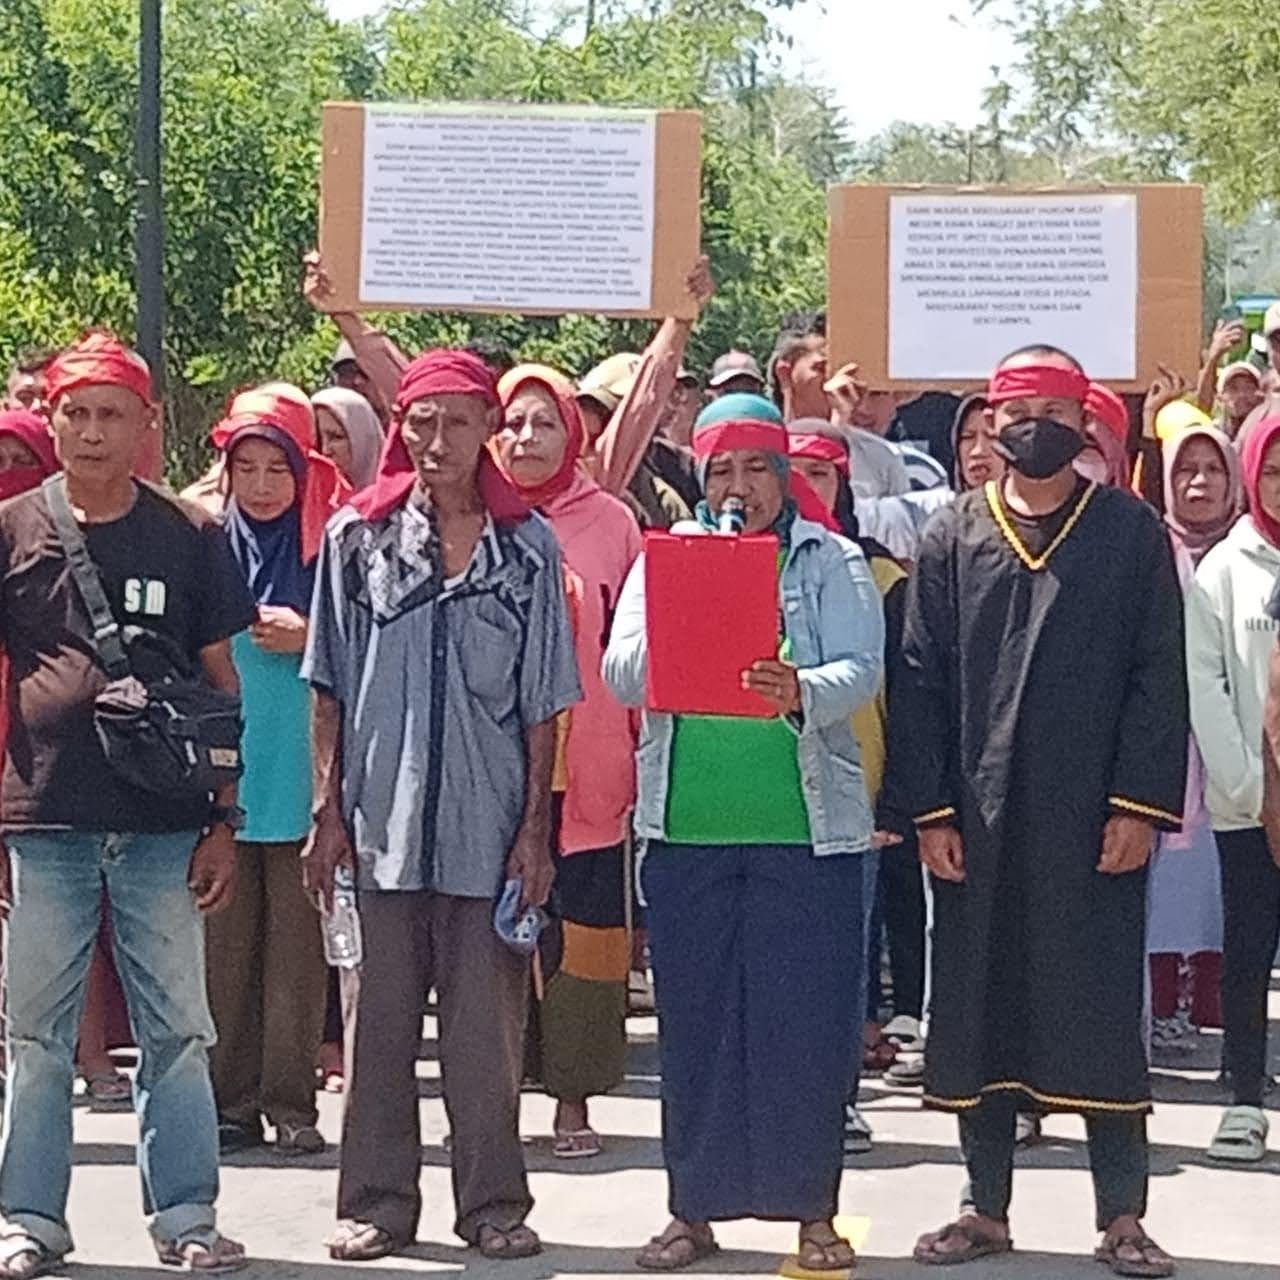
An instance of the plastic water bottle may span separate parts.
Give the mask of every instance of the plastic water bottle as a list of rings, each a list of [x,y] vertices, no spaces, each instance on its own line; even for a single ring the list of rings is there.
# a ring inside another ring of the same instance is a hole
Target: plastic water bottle
[[[326,960],[329,965],[345,969],[354,969],[361,964],[363,957],[362,933],[352,872],[347,867],[340,867],[336,870],[332,910],[324,916],[324,943]]]

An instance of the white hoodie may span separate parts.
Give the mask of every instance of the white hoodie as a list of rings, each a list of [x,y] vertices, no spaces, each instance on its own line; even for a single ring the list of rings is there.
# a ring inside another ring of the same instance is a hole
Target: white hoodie
[[[1192,728],[1206,768],[1206,801],[1215,830],[1228,831],[1259,827],[1263,792],[1262,754],[1263,714],[1269,663],[1279,626],[1266,612],[1280,567],[1280,551],[1260,535],[1247,514],[1237,522],[1225,539],[1204,557],[1186,594],[1187,661]]]

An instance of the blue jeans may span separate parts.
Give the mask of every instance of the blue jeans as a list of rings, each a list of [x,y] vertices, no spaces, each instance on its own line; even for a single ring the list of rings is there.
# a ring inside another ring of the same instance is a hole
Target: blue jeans
[[[6,933],[4,970],[8,1005],[8,1085],[0,1159],[0,1214],[60,1255],[73,1248],[65,1217],[72,1161],[72,1093],[77,1033],[104,896],[110,905],[113,948],[141,1055],[134,1097],[141,1128],[138,1153],[145,1213],[153,1215],[152,1236],[162,1241],[214,1224],[218,1181],[219,1136],[206,1054],[215,1037],[206,997],[203,924],[188,885],[189,862],[198,836],[193,832],[156,835],[52,832],[7,835],[13,878],[13,905]]]

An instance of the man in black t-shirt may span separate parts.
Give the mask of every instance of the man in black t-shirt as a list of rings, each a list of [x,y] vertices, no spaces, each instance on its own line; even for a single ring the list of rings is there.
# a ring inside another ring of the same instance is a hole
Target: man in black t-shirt
[[[194,802],[139,791],[112,771],[95,736],[94,701],[108,681],[95,653],[92,627],[55,529],[43,488],[0,505],[0,642],[11,663],[8,740],[0,802],[0,910],[8,913],[7,983],[11,1107],[0,1153],[0,1276],[32,1274],[55,1265],[72,1247],[65,1211],[71,1160],[71,1095],[76,1025],[105,893],[118,965],[142,1054],[137,1082],[144,1205],[161,1262],[192,1269],[234,1269],[244,1264],[244,1249],[217,1232],[214,1207],[218,1189],[217,1123],[205,1052],[215,1037],[205,992],[202,913],[220,910],[231,898],[235,863],[236,787]],[[132,461],[155,420],[148,369],[142,359],[106,334],[92,334],[58,358],[47,374],[52,423],[66,490],[117,623],[222,690],[238,691],[229,638],[252,623],[256,614],[221,532],[205,515],[132,478]]]

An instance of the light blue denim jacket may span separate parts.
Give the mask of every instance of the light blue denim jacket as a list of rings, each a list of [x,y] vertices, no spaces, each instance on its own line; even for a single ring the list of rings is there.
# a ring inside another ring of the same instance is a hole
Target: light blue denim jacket
[[[884,620],[880,594],[859,547],[803,518],[795,518],[790,549],[782,570],[780,591],[792,661],[798,666],[803,714],[787,718],[797,735],[798,760],[815,855],[868,851],[875,825],[850,720],[856,710],[877,694],[883,673]],[[642,554],[633,567],[621,595],[603,665],[604,680],[625,705],[642,706],[646,699],[645,558]],[[637,758],[638,796],[635,825],[638,837],[664,839],[673,734],[673,716],[645,710]],[[680,524],[673,533],[705,533],[696,525]]]

